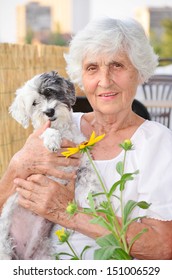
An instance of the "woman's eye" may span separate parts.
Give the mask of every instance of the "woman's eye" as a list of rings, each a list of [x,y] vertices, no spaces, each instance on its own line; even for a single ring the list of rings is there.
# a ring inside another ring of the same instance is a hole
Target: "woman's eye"
[[[98,68],[95,66],[89,66],[87,69],[88,72],[92,72],[96,70]]]
[[[113,62],[115,63],[112,63],[113,68],[121,68],[122,66],[123,65],[117,62]]]

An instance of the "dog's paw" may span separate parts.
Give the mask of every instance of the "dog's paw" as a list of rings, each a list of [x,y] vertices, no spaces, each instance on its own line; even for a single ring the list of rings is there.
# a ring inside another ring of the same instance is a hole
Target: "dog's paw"
[[[39,137],[42,139],[43,139],[44,146],[49,150],[53,152],[58,150],[60,148],[61,142],[61,137],[59,131],[56,130],[52,128],[47,128],[44,133]]]

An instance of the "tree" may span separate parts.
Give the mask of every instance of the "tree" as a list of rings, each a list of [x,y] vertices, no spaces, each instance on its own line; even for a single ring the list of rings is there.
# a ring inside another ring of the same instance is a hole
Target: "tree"
[[[172,20],[168,19],[164,19],[162,22],[162,26],[164,30],[164,31],[160,38],[152,31],[151,34],[150,39],[151,37],[151,41],[156,53],[162,58],[168,58],[172,57]]]
[[[34,33],[32,29],[29,27],[27,30],[25,39],[25,43],[28,44],[32,44],[32,41],[34,37]]]

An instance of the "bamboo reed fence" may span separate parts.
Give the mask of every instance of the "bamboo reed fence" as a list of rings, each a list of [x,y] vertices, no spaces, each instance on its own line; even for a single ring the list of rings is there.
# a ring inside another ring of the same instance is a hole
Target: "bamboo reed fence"
[[[16,89],[23,85],[25,81],[33,77],[34,75],[48,71],[55,70],[62,76],[66,77],[65,66],[65,61],[62,55],[69,49],[66,47],[43,45],[30,45],[8,44],[0,44],[0,179],[4,172],[11,158],[17,150],[18,150],[22,147],[32,130],[31,126],[26,130],[19,125],[8,113],[8,109],[12,102],[14,98]]]

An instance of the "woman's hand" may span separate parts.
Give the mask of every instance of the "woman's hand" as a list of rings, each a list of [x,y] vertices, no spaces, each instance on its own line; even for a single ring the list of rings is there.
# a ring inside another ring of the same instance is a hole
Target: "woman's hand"
[[[79,158],[78,160],[79,155],[75,155],[75,156],[67,159],[60,153],[67,147],[71,146],[72,148],[75,144],[65,139],[62,142],[62,148],[57,152],[51,152],[44,147],[43,142],[40,138],[40,135],[50,126],[50,122],[47,122],[42,128],[36,131],[30,135],[25,144],[21,150],[15,154],[11,161],[10,166],[13,171],[14,169],[16,173],[16,177],[24,178],[25,179],[32,174],[43,174],[47,175],[61,178],[66,179],[70,179],[73,174],[69,174],[62,171],[57,168],[60,166],[69,166],[67,165],[78,166],[79,164]]]
[[[96,238],[104,235],[110,233],[107,230],[98,225],[91,224],[90,221],[92,218],[92,216],[87,214],[79,213],[69,218],[69,216],[66,212],[66,208],[69,202],[72,202],[74,198],[75,186],[75,179],[70,180],[67,185],[63,185],[54,181],[50,178],[44,175],[32,175],[26,180],[18,178],[14,180],[15,186],[16,184],[16,189],[19,194],[19,199],[18,201],[21,206],[53,222],[53,223],[61,225],[63,227],[75,230],[84,234],[92,238]]]
[[[44,175],[32,175],[26,180],[17,178],[13,181],[16,185],[16,189],[19,194],[19,204],[23,207],[55,223],[57,223],[63,226],[73,228],[74,226],[68,216],[66,212],[66,208],[69,202],[72,202],[74,198],[75,179],[71,179],[67,185],[64,185],[54,181],[50,178]]]
[[[39,136],[50,126],[50,122],[47,122],[42,128],[36,131],[29,136],[25,144],[22,149],[15,154],[11,160],[9,165],[6,171],[0,181],[0,193],[1,191],[0,200],[0,209],[9,196],[15,192],[15,187],[13,181],[16,178],[20,178],[27,179],[30,175],[35,174],[42,174],[68,180],[75,178],[75,171],[69,173],[65,172],[59,167],[64,166],[74,166],[77,168],[79,165],[80,160],[79,159],[80,155],[75,155],[67,159],[63,156],[61,154],[62,151],[66,150],[67,147],[74,147],[75,145],[73,142],[63,139],[61,147],[57,152],[51,152],[45,148],[42,140]]]

